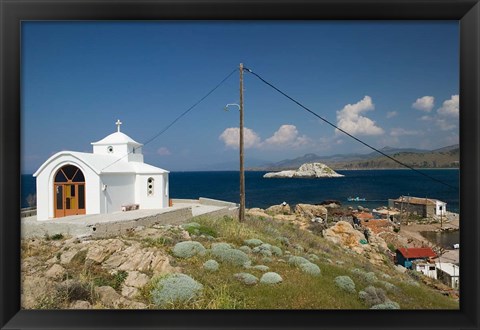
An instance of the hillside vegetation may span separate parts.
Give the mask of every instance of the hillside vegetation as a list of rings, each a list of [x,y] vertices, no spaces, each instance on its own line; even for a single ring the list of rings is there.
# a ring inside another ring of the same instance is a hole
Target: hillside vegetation
[[[341,154],[323,157],[312,153],[293,159],[288,159],[275,163],[268,164],[263,166],[250,167],[249,170],[267,171],[294,170],[303,164],[317,162],[323,163],[335,170],[350,169],[376,169],[403,168],[405,167],[392,160],[376,152],[366,154]],[[450,146],[430,151],[415,149],[399,149],[387,147],[380,149],[385,154],[395,159],[412,167],[419,168],[459,168],[459,144]]]
[[[459,168],[459,148],[453,150],[444,152],[436,152],[418,153],[408,152],[394,153],[391,157],[409,166],[416,168]],[[380,156],[372,159],[349,162],[338,162],[327,164],[331,167],[337,170],[340,169],[375,169],[398,168],[405,168],[405,167],[391,159],[384,156]]]
[[[202,217],[182,226],[156,225],[151,228],[138,227],[122,237],[82,241],[61,235],[22,241],[22,307],[40,309],[86,308],[173,309],[429,309],[459,309],[458,301],[443,295],[422,283],[418,274],[400,273],[386,256],[376,264],[370,262],[368,255],[360,254],[333,243],[311,230],[302,229],[294,223],[250,215],[244,223],[228,217],[217,219]]]

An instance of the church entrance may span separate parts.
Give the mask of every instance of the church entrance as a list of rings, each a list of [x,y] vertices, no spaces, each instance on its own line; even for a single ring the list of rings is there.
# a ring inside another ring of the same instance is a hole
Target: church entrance
[[[71,165],[65,165],[56,172],[54,183],[54,216],[57,218],[72,215],[86,214],[85,201],[85,179],[81,170],[75,166]]]

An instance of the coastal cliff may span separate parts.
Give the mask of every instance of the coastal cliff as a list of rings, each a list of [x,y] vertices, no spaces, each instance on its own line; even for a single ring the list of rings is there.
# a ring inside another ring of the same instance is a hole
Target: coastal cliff
[[[339,174],[324,164],[320,163],[307,163],[302,165],[296,170],[289,170],[277,172],[271,172],[267,173],[262,177],[267,178],[313,178],[336,177],[343,177],[344,175]]]

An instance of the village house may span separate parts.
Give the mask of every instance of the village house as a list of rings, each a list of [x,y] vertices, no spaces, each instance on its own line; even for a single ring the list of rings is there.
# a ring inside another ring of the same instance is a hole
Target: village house
[[[428,247],[423,248],[398,248],[396,251],[396,256],[397,264],[409,269],[412,269],[412,262],[417,261],[423,261],[423,262],[427,261],[431,264],[431,259],[437,257],[434,251]]]
[[[401,196],[396,199],[389,199],[388,204],[390,208],[394,208],[416,215],[424,217],[424,218],[438,216],[446,216],[446,203],[436,199],[423,198],[408,196]]]
[[[37,220],[45,220],[73,215],[88,214],[102,214],[137,208],[144,209],[159,209],[168,207],[169,195],[169,171],[144,163],[142,151],[142,145],[120,131],[121,122],[117,120],[117,131],[99,141],[91,143],[93,147],[93,153],[89,153],[70,151],[61,151],[48,158],[33,175],[36,179],[37,187]]]
[[[434,279],[437,279],[437,271],[436,264],[422,261],[423,260],[417,260],[412,262],[412,269],[419,272],[423,273],[424,275]]]
[[[445,284],[455,289],[459,289],[460,282],[460,271],[459,266],[456,265],[451,263],[442,263],[438,262],[440,263],[436,263],[437,273],[437,278]]]

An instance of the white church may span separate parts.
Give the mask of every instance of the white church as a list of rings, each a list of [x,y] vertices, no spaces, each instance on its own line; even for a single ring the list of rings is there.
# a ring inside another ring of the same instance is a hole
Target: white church
[[[47,220],[71,215],[111,213],[121,211],[127,207],[136,206],[140,209],[158,209],[168,207],[169,195],[169,171],[143,163],[142,145],[120,131],[121,122],[117,120],[117,131],[99,141],[91,143],[93,147],[93,153],[89,153],[69,151],[61,151],[55,154],[45,161],[33,175],[36,179],[37,193],[37,220]]]

